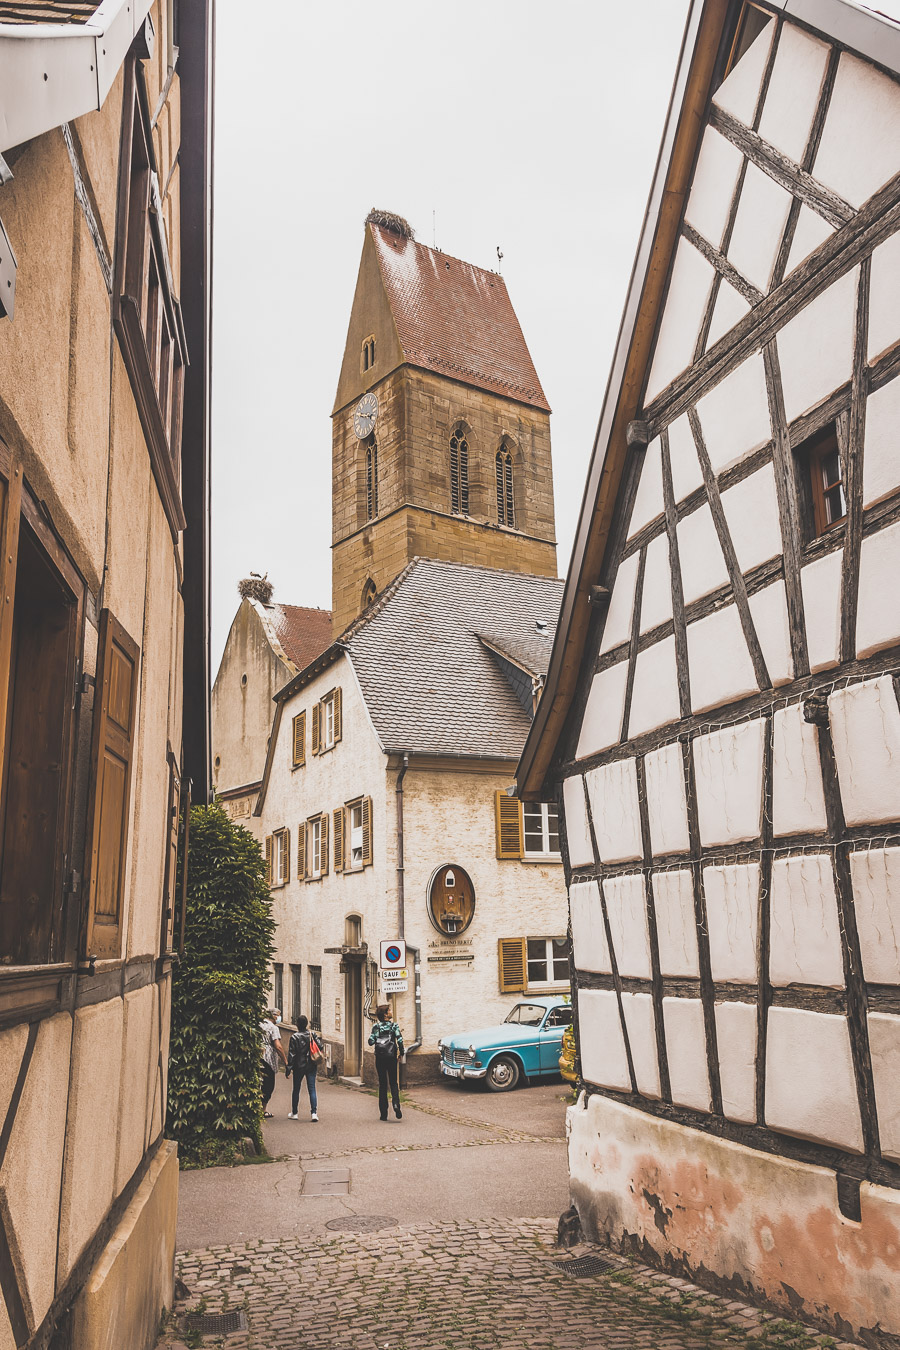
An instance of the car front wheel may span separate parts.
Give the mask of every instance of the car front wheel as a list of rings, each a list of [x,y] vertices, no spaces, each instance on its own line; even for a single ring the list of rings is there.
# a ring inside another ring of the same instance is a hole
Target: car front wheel
[[[520,1075],[519,1065],[513,1057],[508,1055],[500,1055],[491,1061],[487,1071],[485,1080],[489,1090],[497,1092],[512,1090],[518,1082]]]

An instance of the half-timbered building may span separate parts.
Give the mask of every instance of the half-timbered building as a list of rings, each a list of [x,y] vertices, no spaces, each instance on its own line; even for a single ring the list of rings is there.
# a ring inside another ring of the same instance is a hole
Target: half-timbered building
[[[547,684],[518,771],[520,796],[560,795],[575,967],[581,1095],[569,1114],[571,1196],[590,1237],[641,1251],[702,1279],[715,1279],[879,1344],[900,1334],[900,259],[900,25],[849,0],[696,1],[691,7],[670,111],[601,419]]]

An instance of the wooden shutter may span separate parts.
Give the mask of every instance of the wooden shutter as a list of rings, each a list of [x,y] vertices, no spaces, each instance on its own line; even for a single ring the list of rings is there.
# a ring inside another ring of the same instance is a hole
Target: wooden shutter
[[[304,710],[292,719],[292,763],[295,768],[305,764],[305,734],[306,714]]]
[[[269,835],[265,838],[266,881],[270,888],[273,884],[273,854],[274,850],[273,841],[273,836]]]
[[[313,755],[318,755],[320,751],[320,734],[321,712],[321,705],[317,703],[312,707],[311,749]]]
[[[500,992],[524,992],[526,985],[526,941],[523,937],[514,939],[502,939],[498,940],[499,976]]]
[[[372,817],[372,797],[364,797],[361,802],[362,814],[362,866],[371,865],[373,858]]]
[[[168,752],[169,768],[169,788],[167,808],[167,838],[162,916],[161,954],[171,953],[173,949],[175,922],[175,893],[180,821],[181,782],[174,754],[170,748]]]
[[[342,735],[342,692],[340,686],[333,691],[333,713],[334,743],[340,742]]]
[[[320,853],[320,875],[324,876],[329,872],[329,814],[326,810],[321,816]]]
[[[290,881],[290,837],[289,830],[286,828],[282,833],[279,838],[281,853],[281,865],[280,870],[282,883],[285,884]]]
[[[342,806],[333,811],[334,857],[334,871],[338,873],[344,871],[344,836],[345,812]]]
[[[301,822],[298,826],[297,859],[297,880],[304,881],[307,875],[306,854],[307,827],[305,822]]]
[[[22,486],[22,475],[20,465],[11,457],[8,482],[0,477],[0,587],[0,765],[5,764],[8,729],[7,711],[10,695],[10,666],[11,660],[19,528]]]
[[[523,822],[522,803],[516,798],[510,797],[503,790],[495,792],[495,812],[496,856],[501,859],[521,859],[523,851]]]
[[[119,957],[121,950],[121,928],[129,812],[131,769],[134,749],[139,648],[107,608],[101,612],[98,668],[95,698],[88,833],[90,848],[88,860],[88,921],[86,954],[101,957]]]

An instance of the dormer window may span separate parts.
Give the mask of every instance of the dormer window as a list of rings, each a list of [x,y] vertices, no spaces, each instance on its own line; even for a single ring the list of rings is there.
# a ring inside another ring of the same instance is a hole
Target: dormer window
[[[362,373],[364,373],[371,369],[375,363],[375,338],[371,335],[364,340],[362,345],[361,364]]]

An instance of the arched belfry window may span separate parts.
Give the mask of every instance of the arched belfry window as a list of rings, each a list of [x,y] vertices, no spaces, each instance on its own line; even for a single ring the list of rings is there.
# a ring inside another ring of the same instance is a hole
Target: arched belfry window
[[[513,458],[511,448],[504,443],[497,452],[496,462],[497,512],[498,522],[511,528],[515,528],[515,513],[513,475]]]
[[[367,520],[374,520],[378,514],[378,452],[376,439],[373,433],[366,441],[366,502]]]
[[[368,578],[365,583],[362,591],[360,613],[364,612],[373,602],[377,594],[374,579]]]
[[[361,361],[362,372],[364,373],[373,367],[375,362],[375,338],[371,336],[365,339],[362,346]]]
[[[451,507],[452,513],[469,515],[468,443],[464,429],[460,428],[453,432],[450,439],[450,461]]]

